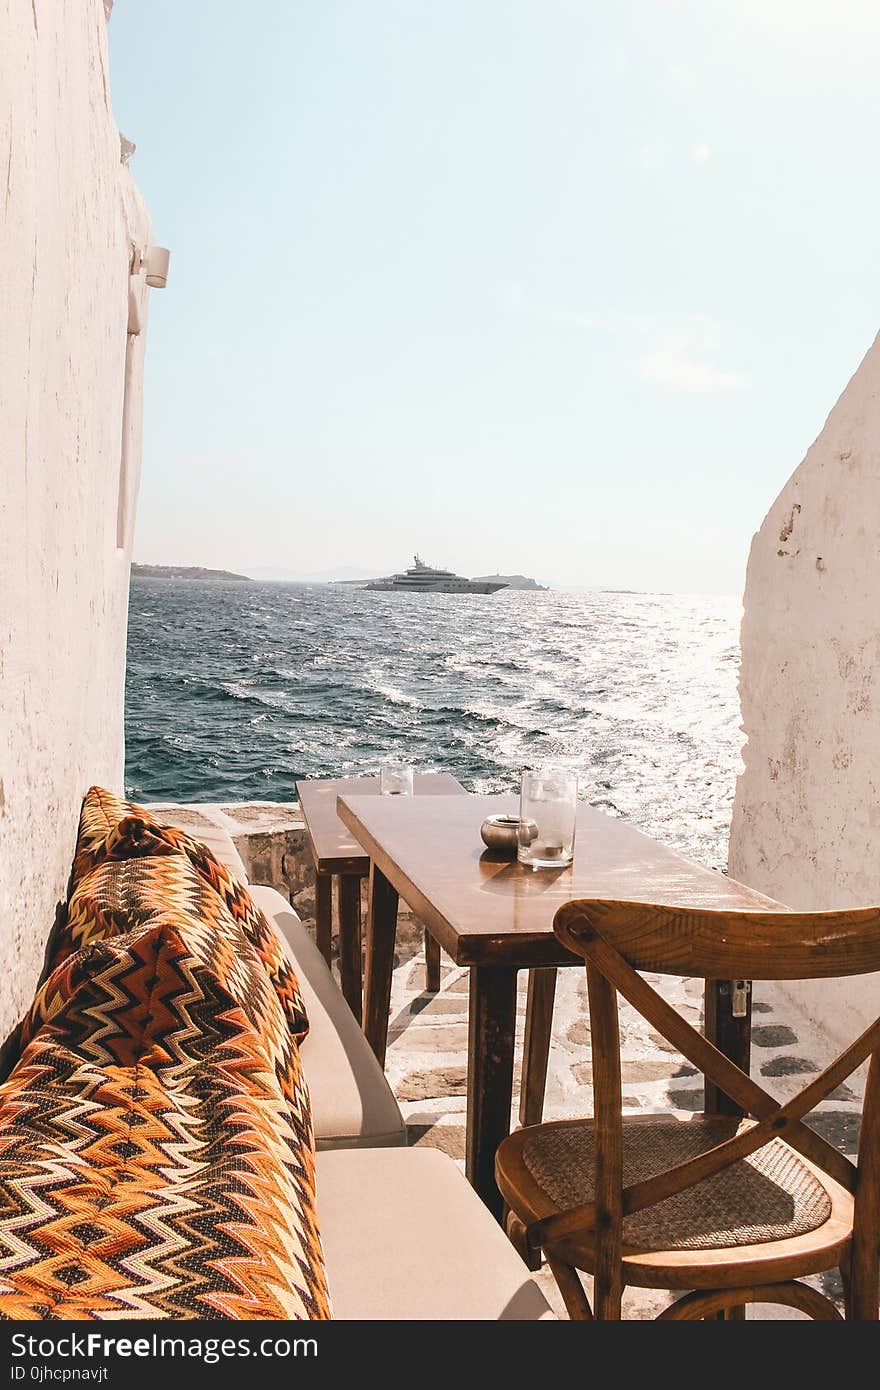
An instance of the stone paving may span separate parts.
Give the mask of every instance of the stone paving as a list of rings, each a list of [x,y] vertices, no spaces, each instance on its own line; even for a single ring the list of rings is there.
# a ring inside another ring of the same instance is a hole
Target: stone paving
[[[411,1144],[439,1147],[464,1167],[468,996],[468,972],[443,957],[440,993],[425,993],[423,939],[419,923],[403,908],[399,924],[385,1069],[406,1120]],[[291,900],[305,922],[313,926],[314,886],[298,808],[257,803],[249,806],[199,807],[189,820],[196,834],[200,816],[221,820],[232,832],[254,882],[272,883]],[[753,1003],[752,1073],[781,1100],[802,1088],[829,1060],[829,1045],[774,985],[758,985]],[[625,1108],[632,1113],[669,1110],[692,1111],[702,1108],[702,1077],[621,1000],[622,1070]],[[545,1103],[545,1118],[562,1118],[592,1113],[591,1066],[585,971],[573,968],[559,971]],[[859,1077],[836,1090],[820,1107],[811,1123],[843,1151],[853,1156],[858,1143]],[[702,981],[650,978],[690,1022],[699,1024],[702,1014]],[[650,1319],[670,1300],[667,1294],[631,1289],[623,1302],[625,1318]],[[512,1124],[516,1124],[527,976],[520,978]],[[546,1267],[537,1276],[554,1309],[565,1315],[554,1281]],[[801,1316],[785,1308],[750,1308],[749,1317],[784,1318]],[[825,1292],[839,1298],[839,1279],[832,1273],[815,1282]]]

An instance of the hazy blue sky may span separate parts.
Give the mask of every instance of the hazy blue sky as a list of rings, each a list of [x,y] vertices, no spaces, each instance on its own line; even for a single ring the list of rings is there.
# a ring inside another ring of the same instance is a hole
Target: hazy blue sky
[[[110,23],[114,107],[122,131],[138,144],[132,167],[153,214],[156,240],[174,250],[168,290],[152,296],[142,490],[135,554],[140,561],[316,571],[346,565],[381,573],[405,564],[413,551],[465,573],[520,570],[552,583],[692,591],[740,592],[750,538],[872,340],[880,318],[878,135],[880,128],[880,8],[871,0],[260,0],[118,0]]]

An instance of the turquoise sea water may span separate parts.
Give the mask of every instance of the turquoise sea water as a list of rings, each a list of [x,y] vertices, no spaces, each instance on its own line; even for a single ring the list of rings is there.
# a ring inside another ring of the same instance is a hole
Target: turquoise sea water
[[[348,587],[140,579],[131,585],[126,712],[128,792],[136,798],[221,801],[294,799],[296,778],[373,772],[388,754],[402,755],[422,770],[448,770],[472,791],[516,790],[521,769],[550,761],[577,769],[582,797],[716,867],[723,866],[741,742],[737,693],[739,601],[725,598],[618,593],[503,592],[493,596],[381,594]]]

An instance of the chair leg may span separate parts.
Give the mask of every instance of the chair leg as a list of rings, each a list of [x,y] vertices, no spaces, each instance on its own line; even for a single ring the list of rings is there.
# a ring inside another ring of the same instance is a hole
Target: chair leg
[[[878,1304],[878,1282],[876,1269],[870,1270],[867,1279],[864,1278],[864,1269],[858,1269],[853,1277],[852,1260],[848,1259],[840,1268],[844,1290],[845,1320],[877,1320],[880,1315]]]
[[[624,1286],[619,1277],[619,1271],[615,1271],[610,1281],[603,1287],[600,1282],[601,1276],[594,1273],[593,1293],[594,1297],[594,1317],[598,1320],[611,1320],[616,1321],[622,1319],[621,1304]]]
[[[575,1268],[545,1251],[546,1258],[560,1291],[570,1318],[574,1320],[593,1320],[593,1311],[584,1291],[580,1278]]]

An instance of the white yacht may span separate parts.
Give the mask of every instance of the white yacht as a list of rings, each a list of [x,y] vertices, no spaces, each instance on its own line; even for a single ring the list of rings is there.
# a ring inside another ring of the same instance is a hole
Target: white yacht
[[[434,568],[424,563],[417,553],[414,557],[414,565],[405,571],[367,584],[366,589],[374,591],[490,594],[508,586],[502,583],[472,580],[456,575],[449,570]]]

